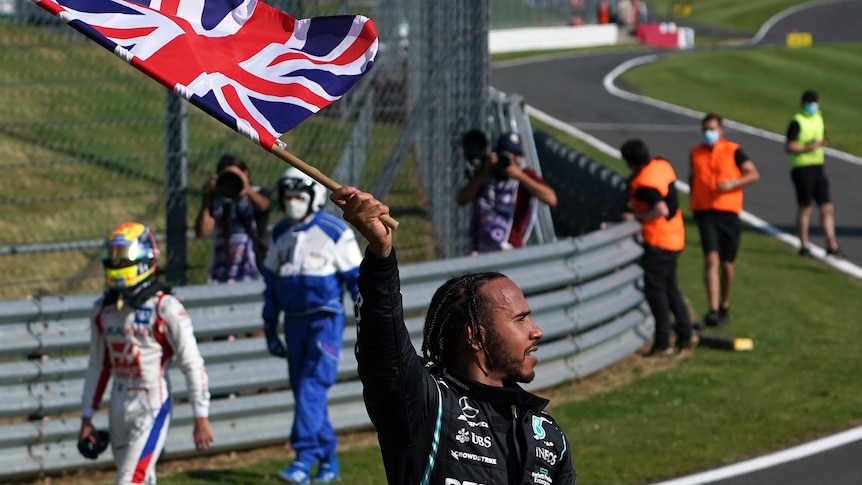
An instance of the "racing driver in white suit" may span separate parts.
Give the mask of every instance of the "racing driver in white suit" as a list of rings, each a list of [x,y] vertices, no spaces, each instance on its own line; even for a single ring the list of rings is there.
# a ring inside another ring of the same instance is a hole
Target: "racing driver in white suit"
[[[112,377],[109,411],[110,441],[117,470],[116,484],[156,484],[155,465],[164,446],[171,415],[171,401],[165,375],[166,366],[173,360],[179,365],[186,378],[189,400],[193,408],[194,420],[193,439],[198,450],[206,449],[213,438],[208,416],[210,396],[207,387],[207,376],[193,331],[192,323],[182,303],[170,293],[170,289],[156,280],[158,249],[150,228],[136,222],[128,222],[114,228],[103,243],[102,257],[106,278],[106,293],[95,302],[92,318],[90,358],[84,385],[80,439],[93,439],[96,433],[91,417],[98,408],[105,390]]]

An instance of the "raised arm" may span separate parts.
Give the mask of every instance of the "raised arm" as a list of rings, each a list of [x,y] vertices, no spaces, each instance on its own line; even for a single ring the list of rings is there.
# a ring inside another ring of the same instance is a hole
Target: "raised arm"
[[[262,190],[255,190],[255,188],[247,184],[243,193],[248,196],[250,202],[256,214],[266,213],[270,211],[271,205],[271,200],[267,191]]]
[[[553,208],[557,206],[557,197],[555,191],[533,171],[524,170],[513,164],[506,168],[511,177],[518,179],[521,185],[532,195],[542,202]]]
[[[381,447],[388,451],[384,456],[399,456],[394,450],[403,450],[417,442],[417,436],[426,430],[431,410],[436,409],[437,395],[435,383],[417,354],[404,323],[399,274],[391,230],[380,221],[379,217],[389,212],[389,208],[368,194],[351,187],[342,187],[331,194],[331,200],[344,210],[344,219],[356,228],[369,242],[365,256],[360,266],[358,280],[359,294],[356,305],[357,343],[355,351],[365,401],[369,416],[377,429]],[[387,470],[398,469],[397,465],[387,466]]]
[[[389,208],[370,194],[361,191],[351,186],[343,186],[331,194],[330,198],[343,212],[344,219],[353,226],[365,237],[369,244],[367,249],[372,255],[383,258],[389,256],[392,249],[392,232],[379,218],[389,213]]]
[[[481,168],[470,179],[466,184],[459,189],[456,198],[456,202],[462,206],[470,203],[476,198],[479,191],[485,182],[491,175],[494,167],[498,161],[497,154],[492,152],[484,156]]]
[[[210,211],[211,201],[218,175],[212,174],[203,188],[202,205],[196,217],[195,224],[195,234],[198,239],[206,238],[212,231],[215,225],[215,221]]]

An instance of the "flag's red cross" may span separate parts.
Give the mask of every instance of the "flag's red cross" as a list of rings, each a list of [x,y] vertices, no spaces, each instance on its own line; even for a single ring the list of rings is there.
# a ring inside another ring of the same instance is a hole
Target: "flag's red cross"
[[[63,13],[70,18],[70,25],[127,60],[135,67],[182,95],[218,119],[268,148],[284,133],[311,115],[339,98],[372,66],[377,44],[373,22],[363,17],[322,17],[301,21],[303,39],[296,39],[287,47],[300,22],[264,4],[250,0],[164,0],[160,2],[116,0],[39,0],[37,4],[56,15]],[[197,11],[196,19],[183,17],[187,11]],[[243,23],[243,14],[253,6],[253,12]],[[329,59],[335,48],[341,50],[341,54]],[[211,25],[219,25],[218,31],[205,28]]]

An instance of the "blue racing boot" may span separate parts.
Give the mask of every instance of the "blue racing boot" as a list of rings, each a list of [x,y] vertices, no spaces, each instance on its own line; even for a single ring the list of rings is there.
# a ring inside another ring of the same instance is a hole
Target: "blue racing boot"
[[[308,485],[310,482],[309,469],[309,465],[299,461],[294,461],[289,467],[277,474],[278,478],[288,483],[296,485]]]
[[[334,458],[327,462],[321,462],[317,473],[311,480],[312,483],[325,484],[332,483],[340,480],[339,468],[337,459]]]

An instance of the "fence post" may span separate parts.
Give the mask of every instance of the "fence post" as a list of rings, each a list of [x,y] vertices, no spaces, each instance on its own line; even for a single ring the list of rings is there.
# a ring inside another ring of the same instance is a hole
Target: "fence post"
[[[186,229],[188,179],[187,168],[188,149],[187,142],[187,121],[188,115],[187,106],[182,98],[168,91],[166,102],[166,180],[165,184],[167,245],[166,270],[167,282],[172,285],[183,286],[187,281],[187,250]]]

